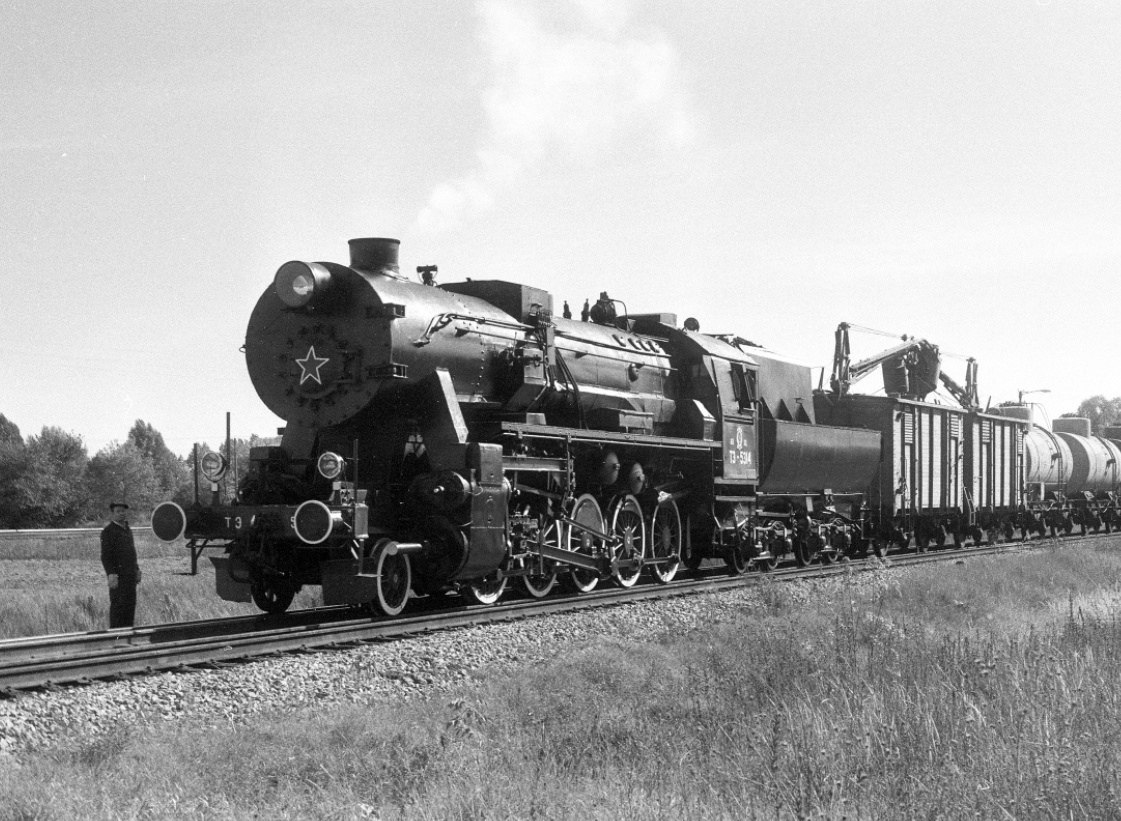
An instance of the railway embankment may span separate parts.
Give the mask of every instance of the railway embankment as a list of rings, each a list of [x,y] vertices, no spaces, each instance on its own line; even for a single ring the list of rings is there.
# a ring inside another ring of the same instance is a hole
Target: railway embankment
[[[163,674],[27,696],[0,703],[4,805],[35,815],[63,815],[80,807],[175,807],[189,814],[301,814],[380,817],[525,816],[535,811],[554,817],[631,817],[677,811],[689,818],[759,814],[879,817],[941,813],[1029,816],[1042,805],[1081,817],[1109,817],[1117,787],[1114,738],[1121,716],[1113,685],[1121,655],[1121,630],[1114,615],[1121,600],[1121,544],[1098,543],[976,558],[904,570],[894,567],[832,579],[781,584],[458,630],[335,652],[302,654],[186,674]]]

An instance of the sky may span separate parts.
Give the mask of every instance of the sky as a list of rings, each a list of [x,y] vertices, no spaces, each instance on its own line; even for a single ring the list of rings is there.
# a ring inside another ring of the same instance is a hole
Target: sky
[[[981,401],[1006,402],[1025,390],[1054,417],[1096,394],[1121,397],[1117,314],[1121,289],[1121,4],[1083,0],[887,0],[654,2],[601,0],[436,2],[266,2],[6,0],[0,7],[0,204],[0,410],[27,436],[53,425],[82,436],[91,454],[125,438],[135,419],[150,422],[181,455],[196,441],[220,442],[229,411],[234,436],[271,435],[282,423],[256,397],[240,352],[250,311],[280,265],[291,259],[346,262],[350,237],[401,238],[401,270],[437,263],[441,280],[503,279],[546,288],[576,308],[605,289],[632,311],[696,316],[703,331],[736,333],[809,365],[830,367],[838,322],[925,338],[942,347],[946,373],[962,380],[965,356],[978,359]],[[854,331],[853,360],[878,353],[892,340]]]

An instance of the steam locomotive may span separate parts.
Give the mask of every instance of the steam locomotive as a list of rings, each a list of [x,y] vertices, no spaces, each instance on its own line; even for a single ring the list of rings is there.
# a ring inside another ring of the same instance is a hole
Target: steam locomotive
[[[351,239],[349,264],[291,261],[281,266],[251,314],[244,347],[249,375],[262,401],[285,422],[279,446],[252,448],[250,468],[234,499],[184,507],[166,501],[153,511],[152,528],[162,540],[188,539],[193,550],[217,546],[224,552],[213,559],[219,596],[281,613],[304,585],[321,585],[325,604],[360,604],[387,615],[399,615],[411,597],[456,592],[478,603],[495,603],[513,579],[531,597],[544,597],[559,583],[586,593],[605,580],[631,587],[646,570],[661,584],[708,559],[722,559],[734,574],[769,567],[789,553],[802,565],[884,548],[891,543],[979,540],[1014,523],[1024,529],[1024,441],[1031,422],[1018,416],[924,402],[939,373],[929,345],[906,344],[877,361],[897,389],[887,397],[860,397],[846,390],[860,367],[849,364],[840,333],[831,390],[814,390],[809,369],[737,336],[705,334],[691,317],[680,326],[672,313],[630,315],[605,293],[574,319],[567,305],[558,317],[548,291],[502,280],[436,284],[436,267],[421,267],[419,282],[400,275],[397,239]],[[212,483],[229,467],[218,454],[201,460]],[[1098,523],[1110,520],[1113,502],[1093,490]]]

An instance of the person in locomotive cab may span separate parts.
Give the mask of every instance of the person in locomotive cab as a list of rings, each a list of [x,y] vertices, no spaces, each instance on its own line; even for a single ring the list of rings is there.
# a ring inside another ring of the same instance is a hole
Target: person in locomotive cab
[[[131,627],[134,622],[136,599],[136,589],[141,579],[133,535],[126,518],[129,506],[121,501],[109,504],[110,520],[101,533],[101,560],[107,577],[110,601],[110,628]]]
[[[600,294],[599,301],[591,308],[589,313],[592,322],[598,324],[605,325],[609,325],[613,324],[617,316],[614,301],[609,297],[607,292],[605,291]]]

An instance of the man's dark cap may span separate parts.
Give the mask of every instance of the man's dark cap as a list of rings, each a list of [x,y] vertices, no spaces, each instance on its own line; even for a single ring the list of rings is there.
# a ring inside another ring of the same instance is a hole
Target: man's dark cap
[[[121,502],[113,502],[109,504],[109,509],[112,510],[116,508],[120,508],[129,509],[129,505],[125,503]]]

